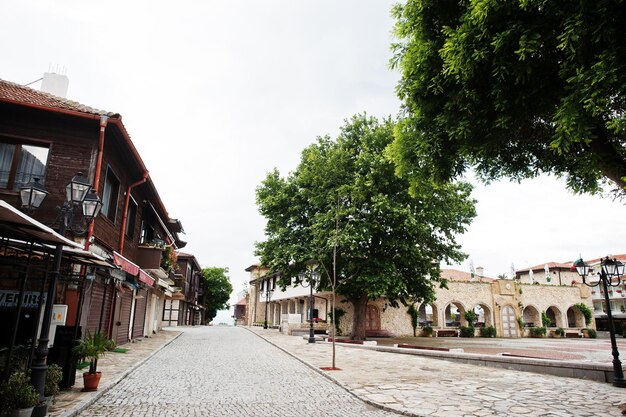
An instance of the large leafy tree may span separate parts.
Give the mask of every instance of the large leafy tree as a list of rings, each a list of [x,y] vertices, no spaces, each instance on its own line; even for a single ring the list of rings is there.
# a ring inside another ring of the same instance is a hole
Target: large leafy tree
[[[409,0],[393,9],[396,21],[393,65],[403,73],[397,89],[403,104],[404,118],[398,127],[395,141],[390,150],[398,165],[398,173],[420,180],[424,174],[443,182],[458,175],[472,165],[485,181],[507,176],[518,180],[549,172],[566,179],[568,187],[577,192],[597,192],[605,182],[614,183],[622,194],[626,183],[626,121],[625,117],[626,95],[626,3],[618,0],[579,1],[549,0]]]
[[[202,268],[202,275],[204,282],[205,304],[205,317],[208,323],[216,316],[218,310],[229,308],[228,301],[233,290],[233,288],[228,276],[228,268],[214,267]]]
[[[257,190],[257,204],[262,215],[267,219],[266,240],[257,244],[257,252],[262,264],[270,269],[270,273],[281,273],[279,282],[282,287],[291,285],[312,258],[321,263],[322,276],[318,285],[318,289],[329,289],[333,265],[333,246],[337,244],[337,294],[343,295],[354,306],[353,339],[364,339],[366,310],[368,300],[385,296],[393,305],[411,300],[433,298],[432,284],[440,278],[439,262],[462,261],[464,255],[455,241],[456,234],[463,232],[475,214],[474,203],[469,197],[470,187],[464,183],[440,185],[427,181],[414,185],[410,194],[408,181],[395,176],[393,163],[384,156],[384,150],[393,140],[393,124],[391,120],[378,121],[365,115],[357,115],[345,123],[336,141],[324,136],[303,151],[300,164],[294,172],[283,178],[277,170],[270,172]]]

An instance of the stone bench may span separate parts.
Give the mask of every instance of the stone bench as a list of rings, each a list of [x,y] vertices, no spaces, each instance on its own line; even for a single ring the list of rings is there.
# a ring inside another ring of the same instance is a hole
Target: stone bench
[[[566,338],[581,338],[584,336],[579,332],[566,332],[565,335]]]
[[[458,337],[459,333],[458,330],[454,329],[434,329],[436,337]]]

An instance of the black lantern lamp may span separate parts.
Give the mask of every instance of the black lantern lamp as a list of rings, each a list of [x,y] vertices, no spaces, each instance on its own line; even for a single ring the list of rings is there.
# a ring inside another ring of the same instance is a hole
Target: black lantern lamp
[[[21,207],[27,211],[31,211],[39,208],[48,193],[44,186],[39,182],[39,178],[33,178],[31,181],[22,187],[20,189]]]
[[[102,201],[100,199],[92,188],[86,195],[82,203],[83,211],[83,215],[87,223],[88,223],[93,219],[97,217],[103,205]]]
[[[618,260],[607,257],[600,260],[601,268],[598,282],[587,282],[586,278],[590,270],[589,266],[580,258],[574,262],[572,269],[575,269],[582,278],[584,284],[590,287],[595,287],[602,284],[604,292],[605,303],[611,343],[613,360],[613,385],[619,387],[626,388],[626,380],[625,380],[617,346],[608,289],[610,287],[618,287],[621,283],[621,276],[623,276],[625,271],[625,264]]]
[[[70,182],[66,187],[66,201],[70,203],[79,204],[83,202],[88,193],[91,189],[91,184],[87,178],[83,176],[83,174],[79,172],[72,178]]]

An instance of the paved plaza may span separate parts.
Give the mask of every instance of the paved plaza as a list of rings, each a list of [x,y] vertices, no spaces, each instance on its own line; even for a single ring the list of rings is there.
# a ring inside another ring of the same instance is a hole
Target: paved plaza
[[[180,327],[126,346],[131,350],[125,354],[107,354],[98,367],[105,374],[97,393],[81,393],[82,382],[78,379],[75,389],[61,393],[51,417],[71,417],[81,410],[80,416],[390,416],[401,414],[418,416],[621,416],[619,405],[626,403],[626,391],[605,383],[450,362],[426,357],[374,351],[353,346],[337,345],[337,371],[320,371],[331,364],[331,345],[327,343],[308,344],[304,339],[261,328],[203,327]],[[533,348],[545,345],[556,351],[555,341],[545,340],[534,342],[519,339],[517,343],[497,339],[494,346]],[[563,347],[571,352],[575,341],[564,341]],[[588,345],[588,341],[580,341],[580,347]]]
[[[148,416],[152,417],[227,416],[361,416],[372,417],[397,415],[379,409],[367,404],[302,363],[245,329],[232,327],[196,327],[183,329],[183,334],[152,357],[80,414],[80,416]]]

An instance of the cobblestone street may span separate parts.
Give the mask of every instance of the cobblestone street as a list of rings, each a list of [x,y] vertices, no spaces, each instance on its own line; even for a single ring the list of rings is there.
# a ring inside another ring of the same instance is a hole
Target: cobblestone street
[[[84,417],[91,416],[164,416],[302,416],[391,416],[395,415],[368,405],[293,358],[244,329],[233,327],[198,327],[184,329],[184,333],[124,379],[79,415]]]

